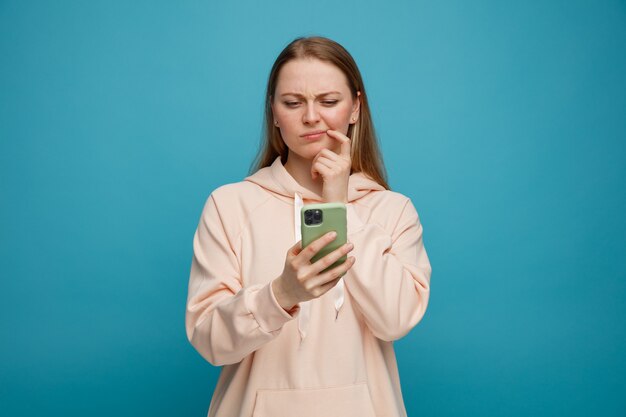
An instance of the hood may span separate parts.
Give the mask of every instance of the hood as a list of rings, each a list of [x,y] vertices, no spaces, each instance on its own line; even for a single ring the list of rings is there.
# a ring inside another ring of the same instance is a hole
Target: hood
[[[309,203],[322,203],[322,196],[300,185],[285,168],[279,155],[270,166],[262,168],[244,179],[260,186],[272,193],[278,198],[294,206],[293,214],[294,218],[294,243],[301,241],[300,220],[300,212],[305,200]],[[351,203],[361,198],[371,192],[385,190],[385,188],[362,173],[358,172],[350,175],[348,185],[348,202]],[[310,301],[300,302],[300,313],[298,319],[298,327],[302,342],[306,336],[310,318]],[[332,290],[335,309],[337,319],[344,300],[344,283],[342,278]]]
[[[255,183],[273,193],[278,197],[288,202],[293,202],[295,193],[299,193],[304,200],[311,200],[311,202],[322,202],[322,197],[316,193],[301,186],[284,167],[279,155],[270,166],[262,168],[252,175],[245,178],[245,181],[249,181]],[[349,203],[359,199],[372,191],[381,190],[385,190],[385,188],[362,173],[361,172],[350,174],[348,186],[348,201]]]

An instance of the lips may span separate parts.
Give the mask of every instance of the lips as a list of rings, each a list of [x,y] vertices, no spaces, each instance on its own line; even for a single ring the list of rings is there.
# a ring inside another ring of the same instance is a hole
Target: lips
[[[323,134],[327,131],[321,130],[317,130],[319,131],[315,131],[304,133],[306,134],[304,134],[300,136],[306,138],[309,137],[315,137],[321,134]]]

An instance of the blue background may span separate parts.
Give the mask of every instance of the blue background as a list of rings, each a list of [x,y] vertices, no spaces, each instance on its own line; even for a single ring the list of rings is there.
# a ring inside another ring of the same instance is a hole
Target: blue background
[[[363,74],[393,189],[411,197],[424,225],[424,241],[433,267],[431,299],[425,318],[410,334],[395,343],[408,416],[586,416],[623,416],[626,411],[626,7],[625,1],[487,1],[339,2],[63,1],[1,1],[0,6],[0,102],[1,288],[0,401],[3,415],[126,416],[205,416],[219,371],[203,360],[185,339],[184,315],[193,236],[203,204],[214,187],[245,178],[259,145],[264,87],[273,60],[288,42],[299,35],[323,35],[341,42],[354,56]]]

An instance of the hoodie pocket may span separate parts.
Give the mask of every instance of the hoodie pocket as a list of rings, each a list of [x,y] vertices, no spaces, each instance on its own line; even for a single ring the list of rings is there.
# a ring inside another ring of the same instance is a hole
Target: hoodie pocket
[[[358,384],[328,388],[312,389],[280,389],[274,390],[262,389],[257,391],[252,417],[375,417],[374,411],[367,383],[363,382]]]

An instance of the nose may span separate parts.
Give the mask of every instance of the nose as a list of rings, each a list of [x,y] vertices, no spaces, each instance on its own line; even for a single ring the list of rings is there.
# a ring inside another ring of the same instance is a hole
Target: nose
[[[315,105],[313,104],[308,104],[306,107],[303,117],[303,122],[306,124],[315,124],[320,118],[319,113]]]

